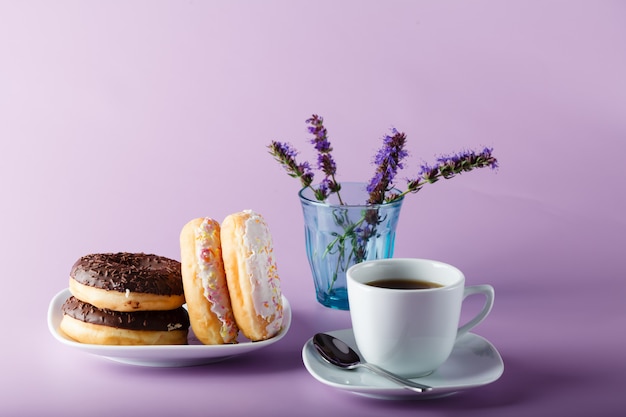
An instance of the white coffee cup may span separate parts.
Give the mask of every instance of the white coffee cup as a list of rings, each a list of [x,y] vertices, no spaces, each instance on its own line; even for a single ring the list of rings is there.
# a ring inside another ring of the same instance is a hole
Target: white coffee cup
[[[407,377],[417,377],[430,374],[446,361],[453,349],[456,340],[485,319],[491,310],[494,302],[494,288],[489,285],[465,286],[465,276],[457,267],[434,260],[407,258],[390,258],[363,262],[350,267],[347,272],[347,286],[351,321],[357,346],[365,360],[397,374]],[[481,311],[464,325],[459,327],[461,309],[464,298],[472,294],[484,294],[485,303]],[[369,283],[377,281],[388,286],[395,280],[410,281],[424,281],[438,286],[426,289],[396,289],[374,286]]]

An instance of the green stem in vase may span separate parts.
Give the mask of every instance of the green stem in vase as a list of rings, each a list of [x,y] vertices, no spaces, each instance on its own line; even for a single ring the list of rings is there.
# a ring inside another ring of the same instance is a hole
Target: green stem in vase
[[[367,259],[367,247],[370,238],[376,237],[376,228],[383,219],[379,219],[378,208],[368,208],[363,210],[361,218],[356,222],[351,222],[348,215],[348,210],[339,208],[333,211],[333,216],[337,225],[343,227],[343,234],[335,233],[335,239],[327,245],[326,249],[322,256],[323,258],[332,254],[337,254],[338,257],[332,279],[329,286],[328,291],[331,291],[338,277],[340,270],[345,271],[350,267],[352,263],[359,263]],[[349,242],[350,246],[349,253],[346,242]],[[341,212],[339,215],[337,211]]]

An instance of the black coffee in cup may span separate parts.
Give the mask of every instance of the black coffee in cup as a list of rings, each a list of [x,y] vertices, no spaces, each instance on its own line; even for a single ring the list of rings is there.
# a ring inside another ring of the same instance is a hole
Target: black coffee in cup
[[[439,288],[443,286],[437,283],[426,281],[420,280],[416,280],[401,278],[392,278],[390,279],[383,279],[371,281],[366,283],[368,285],[381,288],[394,289],[405,289],[409,290],[422,289],[428,289]]]

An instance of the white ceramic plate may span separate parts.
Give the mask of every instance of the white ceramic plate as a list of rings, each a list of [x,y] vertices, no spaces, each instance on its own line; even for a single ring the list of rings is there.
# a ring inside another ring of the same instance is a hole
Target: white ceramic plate
[[[238,344],[218,345],[203,345],[195,337],[190,328],[188,345],[129,346],[121,346],[86,344],[80,343],[70,338],[61,331],[59,327],[63,314],[61,308],[66,299],[71,295],[69,289],[65,289],[57,294],[50,302],[48,313],[48,326],[51,333],[57,340],[65,345],[83,352],[103,357],[121,363],[144,366],[159,367],[177,367],[201,365],[221,361],[234,356],[251,352],[271,345],[283,338],[289,329],[291,322],[291,309],[287,299],[282,297],[284,311],[283,326],[279,334],[268,340],[253,342],[241,337]]]
[[[417,382],[432,386],[433,390],[421,393],[402,388],[394,383],[365,369],[345,370],[330,364],[323,360],[317,352],[310,338],[303,347],[302,353],[304,364],[309,373],[319,381],[332,387],[358,394],[376,398],[393,399],[422,399],[439,397],[452,394],[459,391],[488,384],[497,380],[503,374],[504,366],[501,356],[492,344],[485,339],[473,333],[468,333],[457,341],[451,355],[443,365],[430,375],[414,379]],[[326,332],[342,340],[358,352],[352,329]]]

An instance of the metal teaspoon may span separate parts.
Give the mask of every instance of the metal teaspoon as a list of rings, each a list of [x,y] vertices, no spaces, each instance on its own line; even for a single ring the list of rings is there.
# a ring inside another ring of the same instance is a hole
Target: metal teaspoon
[[[385,370],[375,365],[362,361],[359,355],[343,341],[325,333],[317,333],[313,338],[313,345],[324,360],[333,365],[346,369],[353,369],[360,366],[366,368],[379,375],[389,379],[405,388],[419,392],[424,392],[432,390],[432,387],[414,382]]]

